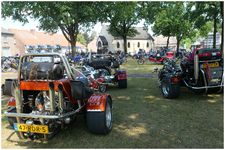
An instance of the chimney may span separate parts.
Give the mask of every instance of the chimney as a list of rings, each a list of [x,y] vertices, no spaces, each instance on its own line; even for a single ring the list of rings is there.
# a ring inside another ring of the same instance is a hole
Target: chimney
[[[35,38],[35,29],[30,29],[30,34],[32,34]]]

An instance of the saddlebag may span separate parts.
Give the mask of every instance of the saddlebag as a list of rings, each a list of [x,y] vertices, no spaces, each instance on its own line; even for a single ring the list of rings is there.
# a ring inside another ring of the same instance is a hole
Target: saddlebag
[[[63,66],[61,64],[53,63],[45,62],[47,63],[41,62],[42,63],[30,62],[23,62],[21,72],[23,79],[28,79],[32,80],[37,79],[43,79],[58,80],[63,78]]]
[[[221,50],[219,49],[199,49],[198,52],[199,59],[200,61],[205,60],[212,60],[221,59],[222,54],[221,56]]]
[[[72,98],[75,100],[81,100],[87,98],[87,99],[90,98],[93,93],[93,92],[89,86],[88,81],[86,78],[81,78],[78,80],[74,80],[70,81],[71,83],[71,90]]]

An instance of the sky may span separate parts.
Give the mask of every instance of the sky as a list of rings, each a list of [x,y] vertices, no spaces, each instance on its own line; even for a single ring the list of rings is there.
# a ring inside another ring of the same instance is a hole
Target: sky
[[[14,21],[10,18],[5,19],[5,20],[1,18],[1,27],[2,27],[8,30],[10,28],[15,29],[26,30],[35,29],[36,31],[40,31],[36,27],[39,23],[36,19],[36,21],[32,19],[29,19],[29,23],[28,23],[24,25],[23,24],[23,23],[16,21]],[[92,30],[95,30],[99,35],[101,28],[101,23],[97,23]],[[138,24],[137,23],[136,27],[143,27],[144,20],[143,20]],[[152,33],[150,27],[150,25],[148,31],[152,36]],[[59,30],[58,34],[62,34],[61,30],[60,32]],[[91,33],[92,32],[89,32],[89,36]],[[45,31],[41,31],[39,32],[43,32]]]

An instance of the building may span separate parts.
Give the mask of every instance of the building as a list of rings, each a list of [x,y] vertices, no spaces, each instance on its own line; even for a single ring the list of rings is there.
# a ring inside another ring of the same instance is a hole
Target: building
[[[143,49],[147,52],[154,48],[155,46],[153,37],[145,30],[141,27],[135,27],[135,29],[141,34],[134,36],[136,37],[127,37],[127,50],[128,54],[130,51],[132,55],[137,53],[140,50],[138,49]],[[109,27],[109,25],[103,24],[102,23],[102,28],[99,34],[99,36],[97,40],[97,48],[99,52],[103,52],[110,51],[114,52],[118,50],[120,50],[124,51],[124,42],[122,37],[114,37],[110,34],[109,34],[107,30]]]
[[[11,53],[11,55],[14,54],[18,54],[20,55],[26,52],[25,47],[28,45],[37,46],[35,45],[39,44],[43,46],[47,44],[49,44],[52,46],[54,46],[56,44],[60,44],[63,50],[64,49],[66,51],[72,50],[71,49],[69,42],[65,39],[64,35],[60,34],[55,34],[51,35],[43,32],[38,32],[34,30],[36,29],[27,30],[9,29],[9,32],[13,34],[14,36],[14,42],[11,46],[13,47],[14,45],[14,49],[10,49]],[[77,49],[78,47],[84,49],[86,47],[78,42],[76,44]],[[7,29],[6,31],[8,31]]]
[[[93,37],[95,38],[87,45],[88,51],[97,52],[97,44],[96,46],[97,41],[97,37]]]
[[[209,37],[201,38],[197,39],[198,43],[196,42],[191,45],[193,47],[198,47],[209,48],[213,48],[213,33],[209,33],[208,36]],[[221,40],[222,36],[221,38],[221,34],[217,33],[216,34],[216,48],[220,48]]]
[[[14,33],[5,29],[6,28],[1,27],[1,56],[6,56],[6,57],[10,56],[14,56],[19,52],[15,51],[15,44]]]
[[[161,34],[160,36],[154,37],[155,41],[155,47],[156,49],[160,49],[162,46],[163,48],[167,47],[167,43],[168,37],[163,37]],[[170,37],[169,39],[169,43],[168,48],[170,48],[172,50],[176,50],[177,46],[177,41],[175,37]]]

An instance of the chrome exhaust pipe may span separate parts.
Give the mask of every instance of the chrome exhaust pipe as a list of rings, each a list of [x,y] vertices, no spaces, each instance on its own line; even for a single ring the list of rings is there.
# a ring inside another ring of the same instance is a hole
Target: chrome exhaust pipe
[[[197,50],[194,55],[194,74],[195,80],[195,84],[197,84],[199,75],[199,63],[198,50]]]
[[[59,114],[63,114],[63,110],[64,106],[63,103],[64,105],[63,98],[63,85],[61,84],[58,85],[59,99],[59,106],[58,111],[59,109]],[[65,120],[61,119],[61,128],[63,131],[65,127],[64,126],[64,121]]]
[[[51,115],[54,115],[55,113],[55,106],[56,108],[55,103],[55,97],[54,84],[55,83],[51,82],[49,84],[49,89],[50,103],[50,109]]]

